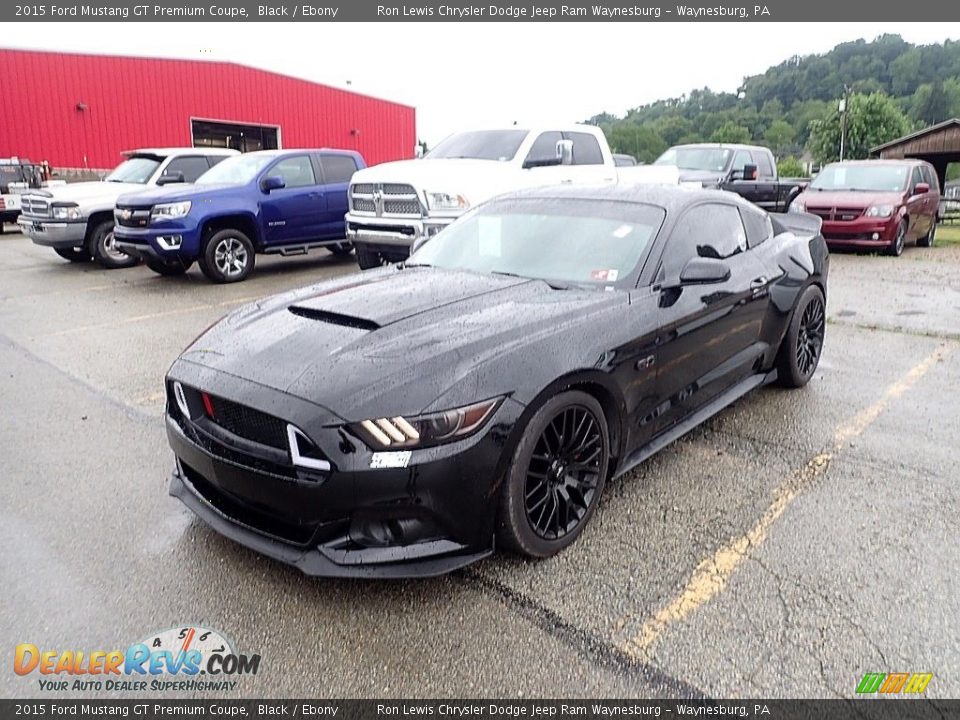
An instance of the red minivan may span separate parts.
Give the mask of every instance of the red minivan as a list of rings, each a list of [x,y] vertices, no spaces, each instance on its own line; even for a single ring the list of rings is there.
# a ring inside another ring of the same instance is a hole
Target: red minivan
[[[882,249],[893,255],[901,255],[906,241],[915,240],[919,246],[933,246],[940,196],[938,177],[932,165],[924,161],[913,159],[898,160],[877,160],[845,161],[826,165],[804,191],[795,198],[789,208],[790,212],[807,212],[822,218],[822,233],[829,246]]]

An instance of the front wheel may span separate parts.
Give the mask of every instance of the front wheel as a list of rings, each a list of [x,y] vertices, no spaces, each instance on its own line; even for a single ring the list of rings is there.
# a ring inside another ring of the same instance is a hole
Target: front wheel
[[[368,269],[378,267],[384,263],[380,253],[361,247],[356,247],[356,253],[358,264],[361,269]]]
[[[234,229],[225,229],[212,234],[205,243],[204,250],[199,262],[201,270],[205,276],[213,282],[222,283],[238,282],[244,280],[253,268],[255,261],[255,252],[252,242],[244,233]]]
[[[87,250],[94,260],[103,267],[109,269],[118,269],[131,267],[137,264],[140,260],[117,249],[114,244],[114,225],[112,221],[104,221],[95,226],[90,233],[87,242]]]
[[[570,390],[548,400],[531,418],[515,451],[501,496],[497,533],[499,543],[518,553],[535,558],[546,558],[561,551],[577,539],[596,510],[605,482],[609,461],[609,441],[607,423],[600,403],[588,393]]]
[[[888,247],[887,251],[889,255],[896,256],[902,255],[904,249],[908,227],[907,220],[903,219],[899,223],[895,237]]]
[[[824,295],[818,286],[810,285],[801,295],[794,310],[785,336],[779,349],[776,361],[779,385],[790,388],[798,388],[807,384],[818,366],[822,352],[826,321]]]
[[[177,276],[185,274],[193,264],[193,260],[182,261],[176,260],[166,261],[152,258],[146,260],[147,267],[152,271],[163,276]]]
[[[72,247],[68,248],[54,248],[55,253],[62,258],[74,263],[88,262],[92,259],[89,251],[85,248],[77,248]]]

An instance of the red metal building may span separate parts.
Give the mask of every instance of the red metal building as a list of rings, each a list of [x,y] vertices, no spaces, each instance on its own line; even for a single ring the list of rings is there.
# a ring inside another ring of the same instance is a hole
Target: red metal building
[[[415,110],[411,107],[270,72],[226,62],[87,55],[0,49],[0,76],[3,80],[3,100],[0,104],[0,157],[17,156],[48,162],[53,168],[86,170],[110,169],[120,162],[120,151],[142,147],[211,145],[235,147],[242,150],[277,147],[333,147],[359,150],[369,164],[412,157],[416,146]]]

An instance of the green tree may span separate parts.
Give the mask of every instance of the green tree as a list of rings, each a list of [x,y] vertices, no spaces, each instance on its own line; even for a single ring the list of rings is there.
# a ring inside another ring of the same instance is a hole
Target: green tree
[[[727,120],[713,132],[710,139],[714,142],[727,143],[749,143],[752,138],[750,131],[748,128],[738,124],[731,120]]]
[[[779,119],[772,122],[764,134],[764,139],[766,143],[777,156],[790,147],[794,141],[796,136],[796,132],[790,123],[783,119]]]
[[[910,117],[925,125],[931,125],[948,119],[950,111],[950,99],[945,89],[943,81],[921,85],[914,94],[911,103]]]
[[[844,158],[849,159],[860,159],[868,157],[871,148],[906,134],[912,128],[909,120],[893,99],[882,93],[873,93],[869,95],[856,94],[850,95],[847,112],[847,131]],[[841,118],[839,113],[833,112],[826,117],[812,121],[808,146],[814,157],[822,163],[838,160],[839,156],[841,129]]]
[[[777,168],[779,176],[783,178],[788,177],[801,177],[806,174],[803,166],[799,160],[793,156],[789,156],[778,161]]]
[[[614,152],[631,154],[639,161],[647,163],[651,162],[658,157],[667,149],[668,145],[658,133],[649,126],[631,124],[619,124],[610,129],[606,136]]]

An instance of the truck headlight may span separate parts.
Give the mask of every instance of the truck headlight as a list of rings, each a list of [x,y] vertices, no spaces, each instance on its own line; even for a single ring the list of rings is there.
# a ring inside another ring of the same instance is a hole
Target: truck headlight
[[[892,205],[873,205],[866,210],[865,215],[866,217],[881,218],[888,218],[892,216],[896,208]]]
[[[429,208],[435,210],[465,210],[470,207],[470,203],[463,195],[451,193],[439,192],[427,192],[426,194]]]
[[[151,221],[176,219],[187,215],[191,208],[191,201],[181,201],[181,202],[162,204],[153,206],[150,217]]]
[[[370,448],[375,450],[421,448],[461,439],[473,434],[483,427],[504,398],[497,397],[467,406],[421,416],[407,418],[399,416],[365,420],[351,425],[351,430],[363,439]]]
[[[82,215],[79,207],[75,204],[52,205],[51,211],[52,217],[59,220],[78,220],[82,218]]]

